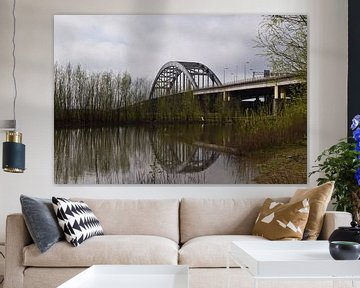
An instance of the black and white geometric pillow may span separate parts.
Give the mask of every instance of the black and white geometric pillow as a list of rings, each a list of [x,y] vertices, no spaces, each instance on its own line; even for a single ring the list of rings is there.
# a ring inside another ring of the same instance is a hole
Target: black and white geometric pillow
[[[103,230],[98,219],[96,217],[90,208],[83,202],[77,202],[73,201],[63,198],[56,197],[52,197],[52,201],[55,213],[58,220],[60,226],[63,230],[67,241],[75,246],[78,246],[87,239],[99,235],[104,235]]]

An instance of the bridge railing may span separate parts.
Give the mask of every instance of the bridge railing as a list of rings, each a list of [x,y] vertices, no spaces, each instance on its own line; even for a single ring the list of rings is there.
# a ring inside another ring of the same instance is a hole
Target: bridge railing
[[[261,82],[265,80],[271,81],[274,80],[288,78],[296,78],[299,76],[298,75],[287,73],[274,73],[269,76],[265,76],[261,75],[252,77],[250,78],[232,81],[228,81],[228,82],[222,84],[221,86],[227,86],[237,84],[250,83]]]

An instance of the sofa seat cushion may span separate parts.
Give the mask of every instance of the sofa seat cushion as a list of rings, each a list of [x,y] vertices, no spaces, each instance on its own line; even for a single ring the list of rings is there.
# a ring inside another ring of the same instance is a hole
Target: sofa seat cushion
[[[163,264],[176,265],[178,261],[178,244],[172,240],[159,236],[137,235],[105,235],[103,236],[96,236],[88,240],[76,248],[67,242],[63,241],[57,243],[47,251],[41,254],[39,250],[34,244],[24,247],[23,254],[23,261],[25,266],[42,267],[86,267],[97,264]]]
[[[227,257],[230,246],[232,241],[269,241],[264,238],[259,236],[245,235],[216,235],[212,236],[203,236],[191,239],[182,246],[179,252],[179,264],[186,265],[196,268],[217,268],[226,267],[227,263]],[[230,260],[230,267],[239,267],[234,261]]]
[[[252,230],[260,209],[262,207],[264,200],[263,198],[246,199],[211,199],[185,198],[181,200],[180,211],[180,225],[181,243],[184,243],[195,237],[217,235],[250,235]],[[289,198],[278,198],[277,201],[282,202],[288,202]]]
[[[82,201],[88,205],[100,222],[105,235],[152,235],[165,237],[173,240],[179,242],[179,199],[92,199],[74,198],[73,201]]]

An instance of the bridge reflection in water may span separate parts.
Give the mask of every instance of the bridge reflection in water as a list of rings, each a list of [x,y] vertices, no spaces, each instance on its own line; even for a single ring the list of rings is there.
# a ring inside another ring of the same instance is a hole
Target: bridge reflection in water
[[[209,127],[202,125],[159,125],[157,126],[135,126],[111,128],[70,129],[55,130],[55,183],[60,184],[72,183],[83,184],[219,184],[254,183],[254,178],[258,175],[257,164],[263,160],[255,155],[251,158],[242,158],[233,152],[237,150],[228,146],[231,141],[231,125],[228,127],[213,125]]]
[[[163,127],[154,131],[151,136],[151,140],[153,151],[157,161],[158,161],[165,171],[172,173],[190,173],[204,171],[214,163],[219,157],[219,152],[213,151],[192,143],[187,143],[173,138],[173,134],[166,133],[166,128]]]

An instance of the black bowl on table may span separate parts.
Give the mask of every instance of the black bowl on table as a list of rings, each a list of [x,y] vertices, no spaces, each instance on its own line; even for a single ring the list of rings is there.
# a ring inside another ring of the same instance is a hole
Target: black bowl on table
[[[344,241],[331,241],[329,245],[329,250],[332,257],[336,260],[358,260],[360,256],[360,244],[356,242]]]

